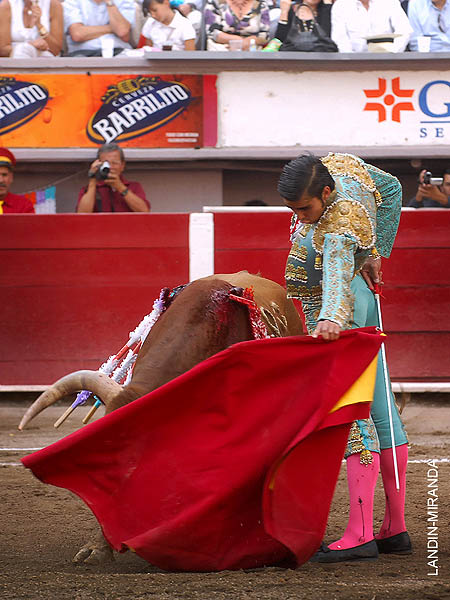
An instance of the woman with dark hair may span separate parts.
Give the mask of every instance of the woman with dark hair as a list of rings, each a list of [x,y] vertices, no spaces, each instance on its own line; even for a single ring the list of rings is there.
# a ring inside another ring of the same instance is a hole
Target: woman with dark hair
[[[322,0],[280,0],[280,16],[275,37],[283,43],[279,50],[283,51],[337,51],[337,47],[331,39],[331,3],[326,3]]]
[[[285,277],[288,297],[300,299],[309,335],[335,341],[343,329],[378,325],[376,306],[372,291],[381,278],[381,256],[389,257],[398,227],[401,205],[401,186],[396,178],[349,154],[331,154],[322,159],[311,155],[300,156],[285,166],[279,180],[278,190],[286,205],[292,209],[291,235],[292,247],[287,261]],[[378,366],[370,419],[355,421],[352,425],[346,453],[350,503],[349,522],[342,538],[328,546],[324,545],[311,560],[318,562],[334,562],[377,558],[379,552],[408,554],[412,550],[404,519],[405,485],[407,458],[407,438],[391,392],[387,398],[383,367]],[[380,465],[386,497],[385,519],[375,541],[373,533],[373,496]],[[392,413],[400,489],[397,490],[389,422],[389,404]]]

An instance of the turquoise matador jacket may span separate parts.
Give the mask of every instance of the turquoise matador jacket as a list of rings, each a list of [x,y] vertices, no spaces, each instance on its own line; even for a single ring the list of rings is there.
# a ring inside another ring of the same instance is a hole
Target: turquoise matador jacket
[[[288,297],[301,300],[308,333],[313,332],[319,320],[330,320],[340,325],[342,329],[378,325],[374,296],[358,273],[365,261],[375,248],[381,256],[389,258],[397,232],[401,211],[402,188],[397,178],[349,154],[331,153],[321,160],[335,181],[335,189],[329,197],[325,211],[317,223],[304,225],[293,215],[291,222],[291,248],[287,261],[285,276]],[[386,389],[382,368],[379,361],[370,419],[357,421],[352,425],[346,455],[361,453],[361,462],[371,463],[373,453],[392,446],[389,428]],[[394,418],[395,446],[407,443],[406,435],[391,392],[389,400]]]

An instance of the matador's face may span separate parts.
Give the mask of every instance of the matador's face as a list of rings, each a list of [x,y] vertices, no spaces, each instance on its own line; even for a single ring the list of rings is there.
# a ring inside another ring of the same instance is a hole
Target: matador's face
[[[300,199],[293,201],[284,199],[284,204],[295,213],[300,222],[304,224],[312,224],[317,222],[325,211],[327,201],[332,190],[326,185],[320,197],[303,194]]]

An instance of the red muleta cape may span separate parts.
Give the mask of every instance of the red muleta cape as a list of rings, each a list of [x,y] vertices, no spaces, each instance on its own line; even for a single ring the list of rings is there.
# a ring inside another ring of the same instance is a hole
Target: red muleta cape
[[[367,417],[371,406],[366,402],[344,407],[330,414],[332,408],[359,377],[377,355],[383,338],[373,328],[343,331],[338,341],[329,342],[309,337],[291,337],[242,342],[215,355],[164,386],[22,460],[41,481],[73,491],[91,508],[111,546],[120,551],[131,549],[152,564],[167,570],[212,571],[273,565],[293,555],[300,564],[308,560],[321,543],[351,423],[354,419]]]

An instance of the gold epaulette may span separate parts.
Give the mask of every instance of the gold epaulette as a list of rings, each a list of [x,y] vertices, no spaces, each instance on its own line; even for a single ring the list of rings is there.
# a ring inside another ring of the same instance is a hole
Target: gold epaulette
[[[341,154],[329,153],[327,156],[322,158],[321,161],[332,176],[345,176],[353,179],[365,187],[375,195],[375,200],[378,207],[382,202],[382,198],[373,180],[368,171],[365,167],[363,161],[357,157],[349,154]]]
[[[373,247],[375,243],[376,237],[371,220],[367,211],[361,203],[353,200],[338,200],[329,206],[323,214],[318,223],[312,238],[312,244],[314,248],[319,254],[323,254],[324,237],[327,233],[341,235],[348,235],[353,238],[361,249],[367,249]]]

